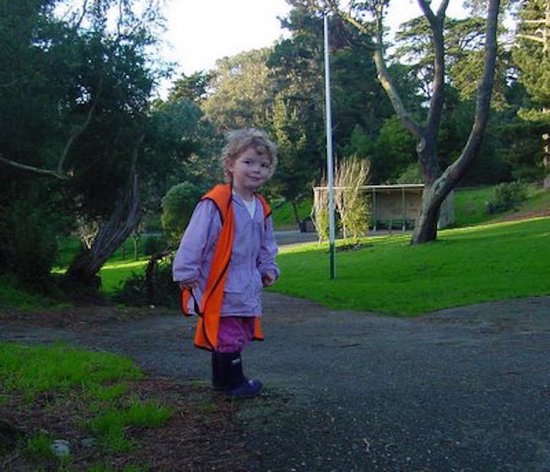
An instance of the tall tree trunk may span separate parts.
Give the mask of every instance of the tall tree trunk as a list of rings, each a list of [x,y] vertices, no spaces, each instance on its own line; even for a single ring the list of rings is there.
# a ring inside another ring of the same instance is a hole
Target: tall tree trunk
[[[423,242],[433,241],[437,239],[438,221],[439,220],[440,206],[435,203],[432,196],[433,190],[432,185],[425,185],[424,187],[422,199],[421,211],[416,221],[411,244],[417,244]]]
[[[459,158],[442,172],[435,170],[439,167],[435,143],[431,136],[424,134],[424,143],[421,141],[418,147],[419,161],[423,174],[425,186],[421,211],[410,244],[418,244],[433,241],[437,238],[437,228],[441,204],[465,174],[478,154],[482,141],[489,116],[491,98],[494,82],[494,75],[497,51],[497,30],[500,0],[490,0],[489,4],[486,31],[483,75],[478,88],[474,121],[468,140]],[[442,36],[434,35],[434,42],[443,41]],[[428,118],[427,132],[431,129]],[[433,99],[429,110],[431,111],[433,104]],[[419,4],[424,2],[419,0]]]
[[[140,219],[138,181],[137,173],[133,171],[130,177],[130,181],[127,190],[119,198],[109,219],[101,223],[98,232],[90,249],[83,250],[73,261],[68,269],[66,277],[70,284],[88,288],[92,291],[96,291],[100,285],[97,274],[103,265],[130,235]]]
[[[139,222],[140,214],[140,207],[138,177],[136,168],[139,149],[144,138],[142,134],[137,141],[132,154],[132,161],[127,185],[120,191],[112,213],[108,219],[100,224],[97,234],[90,249],[84,249],[72,262],[66,274],[66,280],[70,286],[84,288],[87,292],[96,293],[100,286],[100,280],[97,274],[103,265],[130,235]]]

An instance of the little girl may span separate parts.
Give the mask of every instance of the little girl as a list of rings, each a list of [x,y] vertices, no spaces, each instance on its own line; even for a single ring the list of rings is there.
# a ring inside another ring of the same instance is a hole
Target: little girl
[[[173,279],[182,287],[182,311],[186,314],[199,314],[194,342],[196,346],[212,352],[212,385],[214,389],[224,391],[230,398],[250,398],[259,394],[263,386],[259,380],[246,378],[242,369],[241,352],[250,341],[263,339],[260,322],[262,287],[272,285],[280,273],[275,261],[277,247],[274,238],[269,204],[255,191],[273,175],[277,161],[276,147],[262,130],[243,129],[230,132],[221,159],[227,184],[216,186],[203,197],[196,207],[183,236],[173,264]]]

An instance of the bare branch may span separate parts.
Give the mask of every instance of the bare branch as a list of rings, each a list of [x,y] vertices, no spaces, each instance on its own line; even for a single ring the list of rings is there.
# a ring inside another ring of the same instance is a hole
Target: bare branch
[[[436,21],[436,17],[430,6],[430,1],[428,0],[418,0],[418,3],[423,13],[423,14],[427,19],[430,24],[434,23]]]
[[[399,95],[392,82],[383,57],[380,47],[377,47],[374,54],[374,59],[378,74],[378,79],[388,96],[396,113],[402,121],[404,126],[415,136],[419,139],[422,135],[422,130],[419,124],[414,121],[406,109]]]
[[[490,0],[489,4],[487,22],[485,51],[483,75],[478,88],[474,121],[468,140],[459,158],[451,165],[446,170],[442,178],[449,177],[448,183],[456,183],[470,165],[477,153],[482,140],[489,115],[490,102],[494,83],[494,74],[497,52],[497,35],[500,0]]]
[[[95,99],[89,111],[83,124],[73,133],[71,135],[68,140],[60,157],[57,167],[57,173],[62,174],[63,170],[63,166],[69,152],[73,144],[78,137],[83,133],[90,123],[100,96],[102,87],[102,80],[101,78],[98,87],[98,91]]]
[[[81,24],[85,17],[87,12],[87,6],[88,0],[85,0],[83,1],[82,12],[74,27],[75,30],[78,30],[80,28]]]
[[[383,54],[383,25],[382,21],[383,11],[376,10],[375,14],[376,20],[376,43],[374,53],[374,60],[377,71],[377,77],[388,96],[396,113],[402,121],[404,126],[415,136],[419,139],[422,134],[422,130],[419,124],[414,121],[406,109],[392,81],[386,66]],[[339,11],[338,14],[345,20],[355,27],[361,32],[368,32],[367,27],[354,17],[348,12]]]
[[[4,163],[9,165],[23,170],[28,171],[42,175],[52,176],[59,179],[66,180],[70,177],[67,175],[61,174],[56,171],[41,168],[24,164],[5,158],[0,154],[0,162],[4,162]]]
[[[338,11],[339,15],[362,33],[367,33],[369,32],[367,27],[351,15],[350,12]]]
[[[90,123],[98,102],[101,91],[102,81],[100,80],[97,95],[88,113],[84,122],[76,131],[72,133],[67,142],[61,155],[55,170],[46,169],[21,163],[4,157],[0,153],[0,161],[17,168],[42,175],[52,176],[59,179],[66,180],[71,176],[63,171],[63,165],[72,146],[76,139],[83,133]]]
[[[441,20],[445,18],[446,12],[449,2],[449,0],[445,0],[443,1],[442,1],[438,9],[436,14],[439,20],[440,19]]]

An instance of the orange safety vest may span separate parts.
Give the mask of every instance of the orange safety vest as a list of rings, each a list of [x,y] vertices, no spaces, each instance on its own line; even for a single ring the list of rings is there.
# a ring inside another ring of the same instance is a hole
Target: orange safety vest
[[[184,315],[191,316],[187,308],[191,296],[195,302],[195,310],[198,315],[198,321],[194,339],[194,346],[208,350],[215,350],[217,346],[219,321],[223,299],[223,290],[231,257],[234,237],[234,215],[232,205],[232,190],[230,184],[218,184],[200,199],[202,200],[209,199],[215,204],[220,214],[222,225],[218,241],[214,250],[214,254],[200,306],[194,298],[191,290],[185,288],[181,292],[181,310]],[[261,326],[261,317],[255,317],[253,340],[264,340]],[[271,213],[270,207],[263,197],[257,194],[256,195],[262,203],[265,220]]]

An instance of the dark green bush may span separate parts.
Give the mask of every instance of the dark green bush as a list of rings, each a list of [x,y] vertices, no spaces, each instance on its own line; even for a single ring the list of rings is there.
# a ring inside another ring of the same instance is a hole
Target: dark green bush
[[[496,186],[494,192],[494,196],[492,200],[488,202],[487,210],[489,214],[501,213],[512,210],[517,211],[522,203],[527,200],[528,190],[527,185],[519,181],[514,181],[516,182],[503,183]]]
[[[58,247],[55,230],[56,216],[50,212],[46,206],[29,198],[13,202],[10,211],[1,215],[3,220],[0,224],[2,228],[0,239],[4,242],[0,251],[2,259],[2,272],[15,275],[18,286],[27,289],[34,290],[40,293],[47,293],[52,287],[51,269],[56,260]]]

